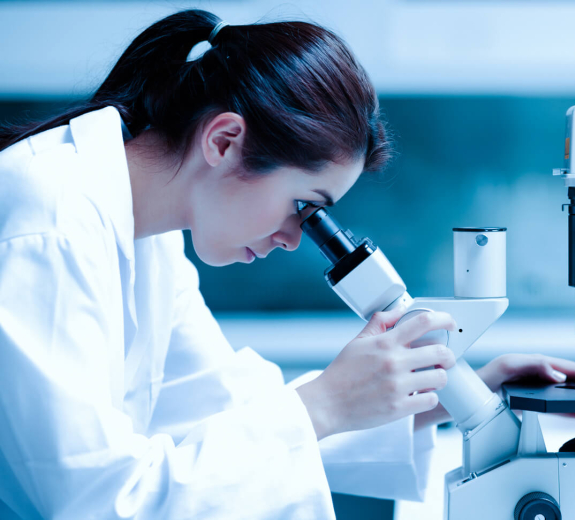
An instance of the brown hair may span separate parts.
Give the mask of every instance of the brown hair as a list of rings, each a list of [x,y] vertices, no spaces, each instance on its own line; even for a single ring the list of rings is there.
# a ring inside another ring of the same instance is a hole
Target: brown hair
[[[90,100],[47,121],[20,126],[8,125],[0,130],[0,150],[33,134],[68,123],[74,117],[110,105],[116,107],[134,137],[151,127],[164,139],[169,151],[185,154],[199,125],[208,117],[224,111],[236,112],[245,119],[247,130],[243,151],[243,162],[247,172],[262,173],[280,166],[291,166],[315,172],[327,163],[364,157],[366,171],[379,171],[389,157],[390,152],[374,89],[364,70],[341,39],[333,33],[317,25],[300,21],[231,26],[222,28],[210,49],[193,61],[186,60],[193,45],[206,40],[220,19],[213,14],[200,10],[186,10],[164,18],[143,31],[129,46]]]

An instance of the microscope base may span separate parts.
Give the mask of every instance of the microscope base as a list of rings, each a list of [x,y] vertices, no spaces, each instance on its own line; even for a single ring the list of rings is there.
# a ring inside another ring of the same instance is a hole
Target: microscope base
[[[571,453],[551,453],[533,457],[518,457],[480,473],[475,478],[463,477],[462,467],[450,472],[445,476],[445,499],[444,520],[509,520],[514,518],[515,507],[524,496],[537,491],[547,494],[557,502],[564,520],[575,518],[575,454]]]

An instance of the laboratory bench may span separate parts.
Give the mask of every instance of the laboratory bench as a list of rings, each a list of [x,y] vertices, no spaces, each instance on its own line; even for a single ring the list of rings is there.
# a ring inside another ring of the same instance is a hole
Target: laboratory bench
[[[274,313],[218,313],[216,317],[224,333],[235,350],[248,345],[265,358],[278,364],[282,368],[286,382],[309,370],[325,368],[344,346],[357,335],[365,323],[350,312]],[[540,353],[575,360],[575,309],[509,309],[468,351],[464,357],[475,369],[504,353]],[[437,442],[432,461],[425,503],[397,502],[394,507],[393,502],[341,495],[334,495],[334,501],[338,520],[345,520],[354,518],[388,520],[443,520],[443,475],[461,464],[461,434],[452,424],[438,429]],[[562,444],[575,436],[575,419],[542,414],[540,418],[548,451],[557,451]]]

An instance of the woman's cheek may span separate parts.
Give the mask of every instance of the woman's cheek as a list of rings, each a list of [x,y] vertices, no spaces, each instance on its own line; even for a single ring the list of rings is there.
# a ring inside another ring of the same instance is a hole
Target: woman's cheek
[[[277,204],[273,205],[260,206],[257,211],[253,213],[253,217],[251,221],[245,223],[246,229],[251,229],[253,237],[263,238],[271,235],[281,229],[286,219],[285,211]]]

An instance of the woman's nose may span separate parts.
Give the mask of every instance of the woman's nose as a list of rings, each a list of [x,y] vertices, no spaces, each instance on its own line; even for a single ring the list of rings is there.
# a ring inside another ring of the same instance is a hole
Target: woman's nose
[[[288,251],[295,251],[300,245],[302,235],[302,231],[300,227],[301,220],[296,214],[288,219],[286,221],[280,230],[272,235],[272,239],[278,246],[283,248]]]

